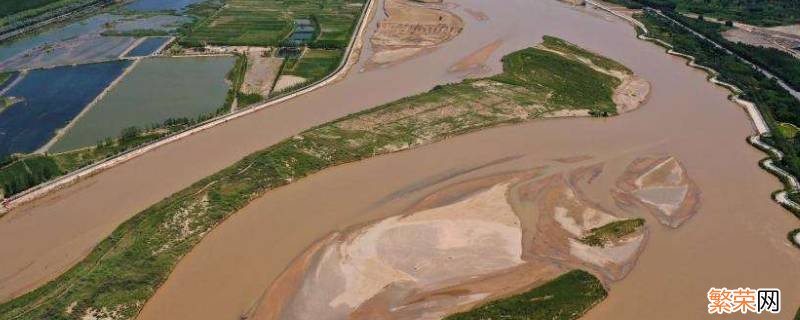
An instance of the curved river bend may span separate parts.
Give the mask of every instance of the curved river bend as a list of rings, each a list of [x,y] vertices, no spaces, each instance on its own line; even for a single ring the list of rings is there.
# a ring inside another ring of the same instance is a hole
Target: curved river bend
[[[610,284],[610,297],[587,314],[588,319],[704,319],[709,286],[782,288],[784,310],[795,310],[800,297],[800,254],[786,243],[785,236],[798,222],[768,197],[780,182],[756,166],[764,154],[744,143],[754,130],[743,110],[725,98],[728,92],[705,81],[705,73],[685,66],[685,60],[664,54],[662,48],[635,38],[632,26],[595,10],[576,9],[552,0],[456,0],[454,12],[465,18],[466,26],[461,35],[431,53],[388,68],[352,73],[339,83],[169,145],[19,209],[0,219],[0,256],[13,258],[0,260],[0,300],[46,282],[79,259],[124,220],[162,198],[256,150],[264,148],[302,130],[369,107],[429,89],[435,84],[457,81],[459,75],[446,72],[451,65],[488,44],[501,40],[503,44],[489,57],[488,69],[497,72],[501,55],[537,43],[544,34],[557,36],[624,63],[654,86],[649,101],[637,111],[610,119],[591,118],[546,120],[486,130],[412,150],[334,168],[265,194],[210,233],[179,265],[142,312],[140,319],[236,319],[256,305],[267,286],[308,246],[332,231],[400,213],[424,195],[455,182],[511,170],[545,166],[553,172],[581,165],[560,162],[553,159],[590,156],[586,163],[606,162],[607,170],[621,170],[632,160],[643,156],[669,154],[678,158],[702,191],[701,210],[679,229],[668,228],[647,217],[651,236],[635,268],[624,280]],[[607,190],[614,182],[598,179],[590,189]],[[489,20],[478,20],[463,10],[482,11]],[[605,199],[602,204],[612,209],[613,200]],[[790,317],[786,311],[774,319]]]

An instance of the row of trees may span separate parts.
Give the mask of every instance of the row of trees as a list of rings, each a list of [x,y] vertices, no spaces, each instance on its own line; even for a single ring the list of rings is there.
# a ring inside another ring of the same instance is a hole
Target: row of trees
[[[800,126],[800,102],[778,84],[775,80],[766,77],[752,67],[733,56],[692,34],[675,24],[653,13],[646,12],[641,18],[651,32],[651,36],[661,39],[673,45],[676,51],[692,55],[697,59],[697,63],[714,69],[720,72],[719,79],[734,85],[743,90],[743,98],[752,101],[757,105],[774,132],[780,132],[775,128],[776,122],[785,122]],[[773,134],[773,144],[787,155],[781,164],[784,168],[796,176],[800,176],[800,136],[792,138],[784,137],[779,134]]]

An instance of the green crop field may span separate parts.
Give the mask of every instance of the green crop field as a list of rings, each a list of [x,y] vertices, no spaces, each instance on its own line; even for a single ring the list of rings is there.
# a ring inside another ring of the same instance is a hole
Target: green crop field
[[[335,70],[338,65],[343,54],[343,50],[334,50],[308,49],[300,58],[288,58],[281,74],[298,76],[307,79],[308,82],[312,82],[322,78]]]
[[[790,123],[777,123],[777,126],[778,130],[785,138],[789,139],[793,139],[797,134],[800,129],[796,126]]]
[[[222,45],[277,46],[288,37],[294,27],[294,19],[304,18],[317,20],[320,30],[320,40],[323,46],[345,48],[362,10],[363,0],[313,0],[309,1],[293,0],[228,0],[222,7],[205,19],[200,19],[197,24],[185,31],[185,35],[180,41],[186,46],[200,46],[205,44]]]
[[[315,42],[315,45],[321,47],[328,47],[326,46],[342,48],[345,47],[349,40],[350,35],[356,21],[349,17],[349,15],[331,14],[314,14],[314,18],[317,22],[320,28],[318,37]],[[353,8],[361,8],[359,6]]]

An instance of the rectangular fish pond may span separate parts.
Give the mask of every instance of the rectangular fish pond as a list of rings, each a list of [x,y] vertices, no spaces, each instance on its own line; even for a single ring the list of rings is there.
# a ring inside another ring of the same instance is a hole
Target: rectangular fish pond
[[[121,75],[131,62],[127,61],[116,61],[111,62],[32,70],[2,96],[17,101],[0,112],[0,156],[16,153],[28,153],[34,151],[48,142],[54,135],[57,129],[64,127],[117,78]]]
[[[99,102],[75,123],[49,151],[60,152],[91,146],[104,139],[118,137],[123,129],[134,126],[143,128],[162,123],[169,118],[192,118],[215,111],[224,104],[229,85],[225,78],[234,65],[235,57],[212,57],[170,58],[165,57],[145,58]]]
[[[303,44],[310,43],[313,39],[315,35],[315,28],[313,22],[309,19],[294,19],[294,28],[292,33],[288,39],[288,44],[291,45],[298,46]]]
[[[186,9],[190,5],[205,1],[206,0],[173,0],[169,1],[161,0],[139,0],[131,3],[125,6],[125,8],[135,11],[176,11],[180,12]]]
[[[16,70],[115,60],[137,40],[129,36],[104,36],[104,34],[114,33],[123,34],[140,30],[150,30],[170,32],[176,29],[178,25],[191,21],[187,17],[160,15],[129,16],[109,14],[99,14],[67,25],[17,39],[3,42],[0,46],[0,71]]]
[[[160,48],[166,44],[170,39],[169,37],[149,37],[145,39],[134,48],[129,51],[125,56],[128,57],[139,57],[148,56],[153,54]]]

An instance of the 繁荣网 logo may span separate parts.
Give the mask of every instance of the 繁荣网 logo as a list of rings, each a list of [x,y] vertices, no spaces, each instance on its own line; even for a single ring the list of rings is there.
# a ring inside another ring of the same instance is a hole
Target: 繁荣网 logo
[[[708,313],[713,314],[746,313],[750,312],[759,314],[763,312],[780,313],[780,290],[773,288],[761,288],[757,289],[745,288],[730,289],[713,287],[707,292],[708,304]]]

